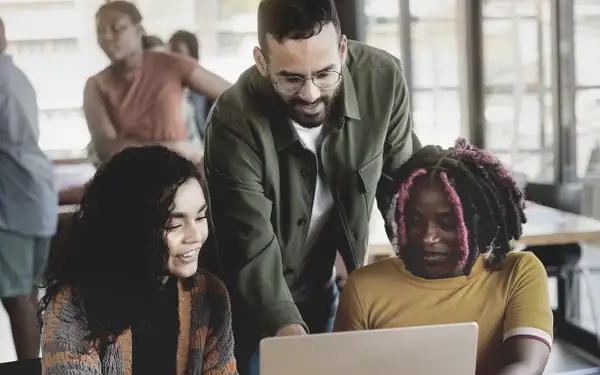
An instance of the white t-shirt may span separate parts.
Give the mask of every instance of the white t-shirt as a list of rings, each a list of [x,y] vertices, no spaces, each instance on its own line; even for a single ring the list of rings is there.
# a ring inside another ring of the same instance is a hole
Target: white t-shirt
[[[333,197],[325,179],[324,173],[321,169],[319,165],[311,215],[306,242],[305,245],[307,250],[311,250],[318,240],[321,233],[328,219],[333,207],[334,203]],[[305,128],[292,121],[292,123],[299,137],[305,148],[312,152],[318,158],[320,157],[318,152],[325,137],[323,130],[323,125],[313,128]]]

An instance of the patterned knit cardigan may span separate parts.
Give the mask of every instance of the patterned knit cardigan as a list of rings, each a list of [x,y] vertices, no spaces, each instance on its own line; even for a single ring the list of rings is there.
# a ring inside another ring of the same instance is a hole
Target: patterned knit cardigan
[[[234,348],[229,297],[225,286],[217,277],[200,270],[193,278],[178,282],[179,320],[179,331],[176,364],[176,375],[237,375],[236,364],[233,352]],[[94,348],[90,348],[89,342],[85,338],[89,332],[81,310],[74,301],[72,290],[65,288],[49,306],[44,315],[42,346],[42,375],[132,375],[132,335],[129,329],[123,332],[117,339],[115,343],[108,346],[102,359]]]

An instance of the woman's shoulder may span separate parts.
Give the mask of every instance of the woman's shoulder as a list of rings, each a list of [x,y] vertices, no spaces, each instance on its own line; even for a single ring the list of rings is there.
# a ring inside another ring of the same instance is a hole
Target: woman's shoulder
[[[544,269],[544,266],[534,253],[527,251],[520,251],[516,252],[509,252],[506,256],[504,261],[503,266],[508,272],[529,272],[536,269]]]
[[[61,330],[66,330],[71,331],[84,329],[87,325],[82,305],[78,300],[74,291],[73,287],[63,287],[56,295],[54,299],[49,302],[43,314],[43,321],[45,328],[50,331]]]
[[[105,92],[115,85],[114,84],[113,74],[110,65],[102,70],[88,78],[86,85],[94,87],[101,92]]]
[[[501,274],[503,274],[505,278],[512,280],[521,280],[533,278],[546,278],[546,270],[543,264],[535,254],[529,251],[521,251],[519,252],[512,252],[507,254],[501,269]]]

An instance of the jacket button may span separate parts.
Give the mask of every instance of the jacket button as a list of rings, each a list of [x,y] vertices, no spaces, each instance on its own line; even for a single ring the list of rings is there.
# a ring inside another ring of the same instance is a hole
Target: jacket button
[[[301,176],[303,177],[307,177],[308,173],[306,169],[302,168],[304,169],[301,169]]]
[[[297,224],[299,226],[304,226],[306,224],[307,220],[305,217],[301,217],[303,218],[298,219]]]

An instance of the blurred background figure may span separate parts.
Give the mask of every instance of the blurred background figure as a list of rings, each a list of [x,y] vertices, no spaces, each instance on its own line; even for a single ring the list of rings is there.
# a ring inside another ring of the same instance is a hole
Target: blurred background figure
[[[4,24],[0,18],[0,298],[9,318],[16,354],[19,359],[38,358],[40,347],[40,331],[36,321],[37,307],[36,286],[43,270],[50,249],[51,239],[56,230],[58,215],[58,198],[54,183],[52,163],[39,146],[38,108],[35,91],[27,77],[13,62],[12,57],[5,53],[6,39]]]
[[[171,51],[188,56],[198,61],[200,60],[200,48],[199,41],[193,33],[179,29],[170,39],[169,44]],[[186,94],[186,98],[192,106],[193,110],[193,123],[195,124],[196,132],[202,140],[204,139],[205,123],[209,108],[206,97],[200,93],[188,90]]]
[[[179,54],[165,53],[143,48],[150,45],[141,23],[143,17],[134,4],[124,1],[114,1],[101,6],[96,15],[97,33],[99,45],[111,62],[109,66],[88,80],[84,92],[84,109],[94,148],[99,161],[104,161],[113,154],[128,146],[159,143],[178,152],[196,163],[200,163],[202,156],[202,150],[200,145],[189,140],[183,101],[186,86],[215,100],[230,84],[199,66],[196,60]]]

